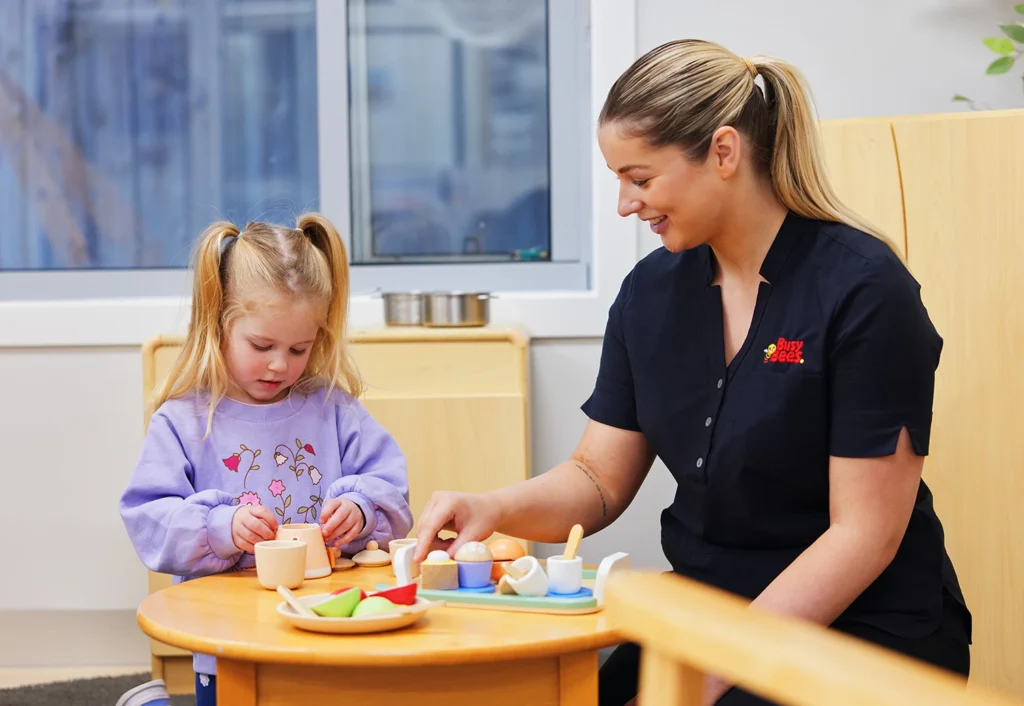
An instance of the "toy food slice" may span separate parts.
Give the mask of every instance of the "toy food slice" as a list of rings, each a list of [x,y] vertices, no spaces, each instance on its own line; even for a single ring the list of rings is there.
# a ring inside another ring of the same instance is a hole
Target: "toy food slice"
[[[370,594],[370,597],[382,597],[387,599],[397,605],[411,605],[415,604],[418,585],[413,583],[387,589]]]

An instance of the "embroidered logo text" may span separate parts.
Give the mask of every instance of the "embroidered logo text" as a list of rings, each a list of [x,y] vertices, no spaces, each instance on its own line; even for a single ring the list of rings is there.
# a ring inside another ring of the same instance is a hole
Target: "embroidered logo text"
[[[793,341],[780,337],[777,342],[770,344],[764,351],[764,363],[782,363],[803,364],[804,360],[802,351],[804,342],[801,340]]]

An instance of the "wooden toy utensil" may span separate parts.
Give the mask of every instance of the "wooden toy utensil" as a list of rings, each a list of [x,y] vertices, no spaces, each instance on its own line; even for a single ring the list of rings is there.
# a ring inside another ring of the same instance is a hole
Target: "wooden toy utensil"
[[[305,606],[291,590],[282,585],[277,587],[277,591],[285,600],[300,616],[310,618],[317,618],[318,616]]]
[[[507,563],[503,564],[502,568],[506,574],[517,580],[521,579],[526,576],[527,572],[513,566],[512,561]]]
[[[563,559],[567,560],[571,560],[575,558],[578,548],[578,547],[583,535],[583,529],[581,525],[576,524],[572,527],[563,555]]]

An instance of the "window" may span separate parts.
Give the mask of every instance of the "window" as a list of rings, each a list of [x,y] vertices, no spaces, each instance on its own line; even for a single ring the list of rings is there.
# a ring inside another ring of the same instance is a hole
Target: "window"
[[[521,326],[534,338],[600,338],[606,325],[608,309],[638,254],[636,220],[619,218],[616,211],[618,185],[596,150],[591,150],[595,118],[612,83],[637,58],[637,0],[548,0],[549,159],[552,257],[548,262],[393,264],[356,264],[349,322],[354,329],[383,327],[383,306],[371,291],[388,286],[386,279],[404,271],[409,277],[390,280],[397,288],[424,288],[414,278],[425,271],[448,288],[475,288],[480,281],[459,284],[448,274],[484,276],[487,290],[502,292],[491,304],[492,324]],[[186,269],[71,270],[0,271],[0,347],[137,346],[153,336],[184,332],[188,319]],[[318,203],[333,218],[349,223],[353,200],[360,203],[357,184],[350,189],[348,72],[318,70],[321,66],[344,68],[348,51],[348,0],[311,0],[303,6],[315,9],[316,68],[302,74],[316,79],[316,143]],[[214,0],[82,0],[81,6],[105,6],[110,13],[163,11],[169,8],[215,7]],[[30,0],[0,1],[0,34],[20,26],[22,47],[34,5]],[[293,4],[287,1],[242,0],[231,4],[264,22]],[[215,44],[212,24],[199,19],[193,24],[195,45]],[[0,68],[17,77],[21,48],[0,54]],[[9,211],[16,192],[4,190],[12,174],[0,178],[0,197]],[[0,104],[0,133],[11,134],[11,110]],[[9,155],[10,137],[0,148],[0,170]],[[47,0],[46,8],[72,7],[68,0]],[[215,159],[217,154],[199,151],[197,161]],[[12,232],[0,221],[0,241]],[[210,73],[210,65],[200,65],[195,72]]]
[[[0,13],[0,198],[5,214],[0,230],[0,299],[181,294],[192,241],[205,225],[218,218],[288,222],[304,208],[323,209],[349,237],[354,293],[383,289],[587,289],[590,253],[589,66],[585,0],[54,0],[4,0]]]
[[[296,208],[317,203],[318,183],[315,4],[310,0],[267,2],[243,0],[161,1],[83,0],[7,0],[0,11],[0,104],[0,142],[0,193],[5,215],[0,227],[0,267],[6,270],[181,268],[187,265],[190,243],[208,222],[223,216],[239,222],[257,218],[288,219]]]

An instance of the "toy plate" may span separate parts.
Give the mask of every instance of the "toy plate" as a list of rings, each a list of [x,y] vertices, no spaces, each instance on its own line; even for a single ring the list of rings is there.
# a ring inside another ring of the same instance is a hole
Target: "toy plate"
[[[412,625],[421,619],[428,609],[435,603],[419,597],[413,606],[401,606],[403,613],[380,613],[356,618],[303,617],[284,601],[277,605],[277,612],[292,626],[305,631],[330,634],[361,634],[391,631]],[[309,607],[329,597],[330,592],[298,597],[304,606]]]

